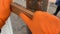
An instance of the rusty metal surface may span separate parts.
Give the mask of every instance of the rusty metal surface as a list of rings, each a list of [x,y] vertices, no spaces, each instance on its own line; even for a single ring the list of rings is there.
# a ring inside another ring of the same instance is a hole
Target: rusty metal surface
[[[26,15],[30,18],[32,18],[33,14],[33,12],[28,10],[22,6],[16,3],[17,2],[12,2],[14,3],[11,3],[11,8],[12,12],[13,12],[18,15],[22,12],[23,13]],[[17,13],[17,11],[18,11],[18,12]]]
[[[27,4],[26,2],[27,6],[27,8],[30,10],[34,11],[38,10],[47,11],[48,1],[49,0],[27,0]]]
[[[13,13],[12,13],[10,17],[11,18],[11,22],[13,31],[13,34],[31,34],[31,31],[30,33],[29,29],[25,23],[20,17]],[[21,5],[26,8],[26,0],[15,0],[13,1]],[[17,12],[18,12],[18,11],[17,10]]]
[[[28,33],[28,29],[25,23],[24,22],[20,17],[17,16],[16,14],[13,13],[11,14],[11,22],[12,22],[13,34],[30,34]],[[48,8],[48,12],[51,14],[52,12],[55,12],[56,9],[56,6],[54,4],[52,4],[53,6],[50,5],[48,5],[49,8]],[[60,12],[59,12],[58,17],[60,17]],[[23,3],[23,5],[26,5]],[[49,4],[51,4],[50,2]],[[53,8],[53,6],[55,7]],[[18,2],[18,1],[17,1]],[[22,3],[22,2],[21,3]],[[53,9],[52,9],[53,8]]]

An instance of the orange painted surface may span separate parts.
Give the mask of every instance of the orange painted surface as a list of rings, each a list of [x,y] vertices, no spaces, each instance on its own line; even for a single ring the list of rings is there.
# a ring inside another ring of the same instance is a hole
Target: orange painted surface
[[[32,33],[33,34],[59,34],[60,32],[60,19],[55,16],[52,15],[46,12],[38,11],[36,12],[35,12],[32,20],[22,13],[20,15],[21,17],[30,29]]]
[[[55,16],[52,15],[46,12],[38,11],[35,13],[34,12],[33,19],[32,20],[22,13],[18,16],[21,16],[22,20],[23,19],[30,29],[32,33],[33,34],[59,34],[60,32],[60,19]],[[10,14],[10,4],[11,0],[0,0],[0,28],[2,28],[2,27],[5,23],[5,22]]]
[[[10,14],[10,6],[11,0],[0,0],[0,29],[5,23],[5,22]]]

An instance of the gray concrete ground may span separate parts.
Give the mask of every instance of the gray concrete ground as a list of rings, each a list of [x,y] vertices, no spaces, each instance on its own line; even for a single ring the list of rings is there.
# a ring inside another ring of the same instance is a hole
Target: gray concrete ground
[[[49,2],[47,11],[49,12],[47,13],[54,14],[56,12],[57,4],[56,6],[54,2]],[[57,15],[58,18],[60,18],[60,11]]]
[[[11,15],[11,19],[13,31],[13,34],[29,34],[28,28],[27,27],[23,20],[15,14],[13,12]],[[26,7],[26,0],[15,0],[13,1],[23,6],[24,7]]]
[[[12,26],[14,34],[28,34],[27,27],[25,23],[24,24],[24,20],[23,22],[22,19],[13,13],[12,12],[11,17]],[[55,11],[57,7],[54,3],[50,2],[49,2],[47,11],[51,14],[53,14]],[[16,2],[24,6],[24,4],[26,8],[26,4],[23,2],[23,5],[21,1],[22,1],[22,0],[17,0],[19,1],[13,0]],[[60,17],[60,11],[59,14],[56,16]],[[23,0],[24,1],[26,0]]]

